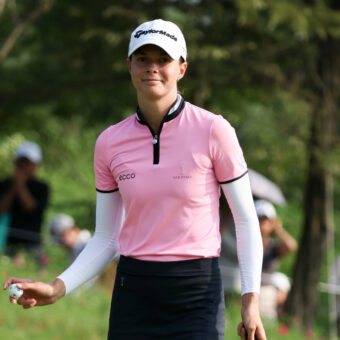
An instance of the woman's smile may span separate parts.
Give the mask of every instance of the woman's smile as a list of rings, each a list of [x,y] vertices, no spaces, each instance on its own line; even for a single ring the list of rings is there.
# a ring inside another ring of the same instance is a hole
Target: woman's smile
[[[141,80],[144,82],[153,83],[157,83],[162,81],[160,79],[152,78],[149,78]]]

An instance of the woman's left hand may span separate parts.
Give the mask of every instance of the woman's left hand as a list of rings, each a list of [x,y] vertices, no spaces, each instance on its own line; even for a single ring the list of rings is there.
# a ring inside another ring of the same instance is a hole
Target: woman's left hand
[[[238,334],[242,340],[267,340],[265,332],[261,319],[259,309],[259,295],[256,293],[249,293],[242,296],[242,312],[241,310],[242,318],[242,322],[238,326]]]

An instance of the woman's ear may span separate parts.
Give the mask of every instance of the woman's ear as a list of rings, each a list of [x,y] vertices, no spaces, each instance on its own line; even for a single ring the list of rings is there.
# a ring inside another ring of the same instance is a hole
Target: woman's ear
[[[129,58],[127,58],[127,64],[129,72],[130,74],[131,72],[131,59]]]
[[[179,69],[179,74],[177,78],[177,82],[178,81],[184,77],[187,67],[187,62],[182,62],[181,64],[180,62]]]

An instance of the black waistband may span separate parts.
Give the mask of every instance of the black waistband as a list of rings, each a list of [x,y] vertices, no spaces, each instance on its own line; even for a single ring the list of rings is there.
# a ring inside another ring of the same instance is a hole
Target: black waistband
[[[218,262],[218,258],[204,258],[188,260],[164,262],[154,261],[146,261],[124,256],[121,255],[118,267],[118,271],[133,275],[162,276],[180,276],[203,275],[211,275],[219,272]]]

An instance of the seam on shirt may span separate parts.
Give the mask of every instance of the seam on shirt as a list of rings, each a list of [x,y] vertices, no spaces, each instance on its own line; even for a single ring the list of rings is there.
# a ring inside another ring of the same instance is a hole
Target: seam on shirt
[[[218,118],[214,118],[216,119],[213,119],[210,127],[209,136],[209,150],[210,158],[214,163],[214,159],[213,154],[211,147],[211,140],[212,130],[215,123],[215,120]]]
[[[248,170],[246,170],[243,174],[237,177],[230,180],[225,181],[221,182],[219,182],[219,184],[223,184],[230,183],[239,179],[246,175],[248,172]]]
[[[107,155],[108,151],[108,139],[109,129],[107,129],[105,135],[105,155],[104,153],[105,159],[105,164],[108,170],[110,171],[110,169],[108,165],[109,164]]]
[[[105,137],[105,164],[109,173],[110,173],[112,178],[113,182],[116,182],[115,179],[112,174],[111,171],[109,164],[108,149],[109,151],[108,145],[108,141],[109,133],[111,130],[111,125],[110,128],[106,130]],[[115,189],[112,191],[98,191],[101,192],[113,192],[119,189]],[[116,184],[118,185],[117,182]]]

